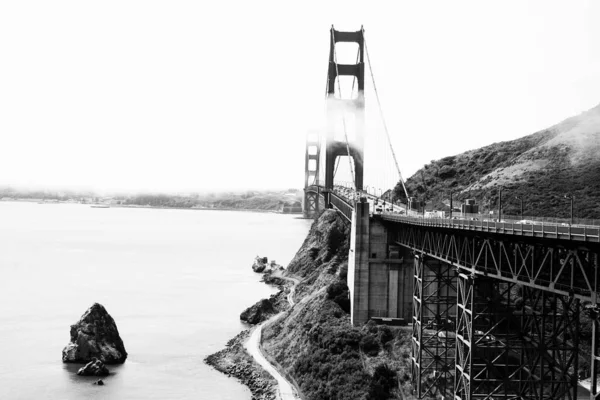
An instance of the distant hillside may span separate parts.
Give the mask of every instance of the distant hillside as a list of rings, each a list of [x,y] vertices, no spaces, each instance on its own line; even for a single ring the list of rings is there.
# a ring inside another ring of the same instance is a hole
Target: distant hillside
[[[196,208],[227,209],[252,210],[265,211],[284,211],[284,208],[290,211],[301,211],[301,191],[291,190],[285,191],[249,191],[241,193],[232,192],[224,193],[218,193],[203,195],[191,195],[185,196],[154,194],[144,194],[128,197],[121,204],[128,205],[135,205],[161,207]]]
[[[200,208],[249,210],[290,213],[298,213],[302,211],[302,198],[303,194],[302,190],[291,189],[279,191],[253,191],[227,192],[181,194],[168,194],[162,193],[119,195],[115,194],[107,197],[102,197],[95,193],[91,192],[40,190],[16,189],[9,187],[0,187],[0,200],[27,200],[36,201],[40,200],[61,202],[106,203],[123,206],[163,207],[184,208]]]
[[[523,198],[524,216],[569,217],[571,205],[564,195],[574,194],[574,213],[576,218],[600,218],[600,105],[581,114],[568,119],[550,128],[516,140],[498,143],[431,162],[415,173],[406,183],[409,195],[431,202],[438,209],[444,209],[443,203],[447,204],[451,190],[455,202],[474,197],[484,210],[498,208],[498,189],[502,187],[503,212],[508,215],[518,215],[520,206],[516,196]],[[398,197],[405,197],[400,187],[395,188]]]

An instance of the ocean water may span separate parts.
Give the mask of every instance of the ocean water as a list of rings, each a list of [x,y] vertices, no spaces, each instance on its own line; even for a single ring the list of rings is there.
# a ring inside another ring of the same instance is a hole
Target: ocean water
[[[267,256],[286,266],[304,240],[311,222],[291,215],[243,212],[113,208],[99,209],[77,204],[45,204],[0,202],[0,399],[250,399],[250,392],[235,380],[220,374],[203,363],[204,357],[222,348],[228,340],[245,327],[239,321],[239,313],[257,300],[275,291],[259,281],[260,276],[250,269],[255,255]],[[82,365],[62,364],[60,351],[69,342],[69,329],[94,302],[102,303],[115,320],[129,355],[125,365],[109,366],[112,374],[105,379],[106,386],[93,386],[95,378],[79,377],[74,373]]]

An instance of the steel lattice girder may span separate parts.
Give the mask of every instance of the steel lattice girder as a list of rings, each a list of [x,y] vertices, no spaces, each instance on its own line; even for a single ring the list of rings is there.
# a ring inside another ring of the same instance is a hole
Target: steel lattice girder
[[[468,276],[460,273],[458,284],[458,302],[455,399],[558,399],[562,398],[575,399],[577,388],[579,321],[580,300],[493,279]],[[517,296],[517,289],[521,289],[522,298]]]
[[[541,399],[577,398],[578,363],[580,328],[580,303],[578,299],[559,295],[545,291],[522,287],[522,302],[515,314],[520,316],[520,331],[523,343],[523,361],[520,394]]]
[[[521,368],[510,374],[511,379],[520,382],[516,394],[510,394],[514,387],[513,383],[496,386],[496,394],[500,390],[506,391],[502,398],[551,398],[574,396],[574,386],[577,379],[577,356],[578,344],[568,340],[559,343],[558,338],[577,337],[574,332],[565,332],[564,327],[579,329],[578,318],[579,307],[574,305],[583,300],[583,304],[593,315],[591,358],[591,399],[600,398],[596,385],[600,362],[600,326],[597,300],[600,246],[596,244],[581,244],[567,240],[528,239],[506,235],[467,232],[405,224],[394,224],[389,227],[396,239],[396,243],[436,259],[447,262],[457,267],[459,274],[457,289],[457,315],[455,399],[490,398],[489,394],[478,395],[478,381],[471,378],[485,370],[485,362],[480,365],[472,358],[477,345],[481,346],[473,318],[475,314],[474,278],[478,276],[491,278],[508,283],[517,284],[530,291],[528,299],[544,309],[557,310],[548,306],[547,299],[541,302],[533,300],[540,296],[556,296],[560,309],[571,309],[565,314],[543,311],[540,318],[536,313],[524,314],[522,324],[528,320],[536,321],[561,320],[557,328],[548,330],[550,336],[538,333],[532,337],[525,335],[509,344],[515,353],[520,352]],[[509,372],[515,366],[505,362],[505,366]],[[557,353],[562,357],[559,361],[552,359]],[[547,349],[546,340],[550,340],[551,350]],[[509,359],[510,351],[504,351],[505,358]]]
[[[493,277],[504,281],[518,283],[534,288],[551,291],[557,294],[575,297],[597,305],[598,279],[598,257],[600,246],[594,243],[582,244],[566,240],[553,240],[531,239],[507,235],[454,231],[448,229],[427,227],[396,223],[390,226],[395,232],[396,242],[413,250],[452,264],[469,273]]]
[[[473,399],[514,398],[518,391],[515,381],[521,366],[519,356],[522,352],[522,343],[519,339],[518,330],[513,317],[512,292],[515,285],[497,280],[481,277],[477,277],[475,281],[473,317],[472,356],[472,371],[471,382]]]
[[[598,307],[592,307],[590,310],[590,315],[592,322],[592,335],[591,358],[591,370],[590,395],[590,399],[593,400],[600,398],[600,394],[597,388],[597,376],[599,372],[600,360],[600,313]]]
[[[473,342],[472,338],[474,333],[473,324],[474,292],[474,286],[473,277],[467,275],[463,273],[459,273],[457,281],[457,312],[456,335],[456,352],[455,373],[454,396],[455,400],[470,400],[472,393],[471,377],[472,375],[472,352]]]
[[[422,345],[421,347],[423,333],[422,324],[422,300],[423,276],[422,272],[424,267],[422,262],[420,262],[415,259],[414,267],[413,286],[413,297],[412,306],[413,312],[412,323],[412,335],[411,358],[412,363],[411,368],[411,374],[415,391],[419,394],[422,392],[421,388],[422,378],[421,380],[422,352]]]
[[[456,316],[456,270],[451,266],[440,261],[417,255],[415,259],[415,272],[413,288],[413,360],[412,372],[413,386],[418,398],[429,396],[442,396],[446,398],[451,394],[454,378],[455,348],[454,327]]]

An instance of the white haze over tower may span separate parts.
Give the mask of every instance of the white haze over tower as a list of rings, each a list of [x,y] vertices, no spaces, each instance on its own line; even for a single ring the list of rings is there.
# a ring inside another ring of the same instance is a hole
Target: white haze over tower
[[[392,2],[303,2],[301,7],[275,1],[208,3],[186,0],[170,3],[155,1],[108,1],[97,3],[58,0],[33,2],[0,2],[0,185],[79,186],[103,189],[156,190],[190,190],[239,188],[302,187],[306,131],[321,129],[324,104],[323,89],[329,46],[329,29],[332,23],[339,30],[358,30],[363,24],[384,111],[403,174],[406,178],[428,161],[473,148],[526,135],[600,103],[600,2],[509,1],[493,3],[474,1]],[[370,117],[375,101],[366,75],[366,129],[380,129]],[[374,160],[365,159],[367,174],[378,173]],[[372,147],[366,142],[366,158]]]
[[[327,97],[326,104],[326,113],[321,144],[322,148],[320,174],[319,178],[321,185],[325,185],[325,153],[326,137],[349,147],[363,143],[363,163],[365,167],[363,173],[363,190],[373,194],[380,195],[395,187],[401,177],[397,170],[395,161],[385,129],[384,116],[379,107],[372,69],[369,62],[368,46],[365,42],[364,67],[364,91],[360,92],[358,88],[358,79],[353,76],[340,76],[335,79],[334,86],[334,94]],[[354,157],[341,156],[336,159],[334,171],[334,184],[354,188],[358,185],[355,180],[356,164]],[[334,60],[339,64],[356,64],[359,59],[359,49],[357,43],[337,42],[334,49]],[[370,99],[365,105],[365,98]]]

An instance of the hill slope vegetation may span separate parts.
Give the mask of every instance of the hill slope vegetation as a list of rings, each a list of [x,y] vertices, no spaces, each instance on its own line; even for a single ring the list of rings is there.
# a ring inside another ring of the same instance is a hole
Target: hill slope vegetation
[[[446,209],[451,191],[456,204],[467,198],[475,198],[485,211],[496,210],[499,204],[499,189],[503,192],[503,214],[516,215],[520,214],[520,203],[517,197],[523,199],[524,216],[566,217],[570,216],[570,204],[564,195],[571,194],[574,198],[574,214],[576,218],[600,218],[600,105],[549,128],[512,141],[502,142],[433,161],[422,168],[405,182],[410,195],[431,203],[435,209]],[[397,186],[395,191],[399,199],[405,198],[401,187]]]

